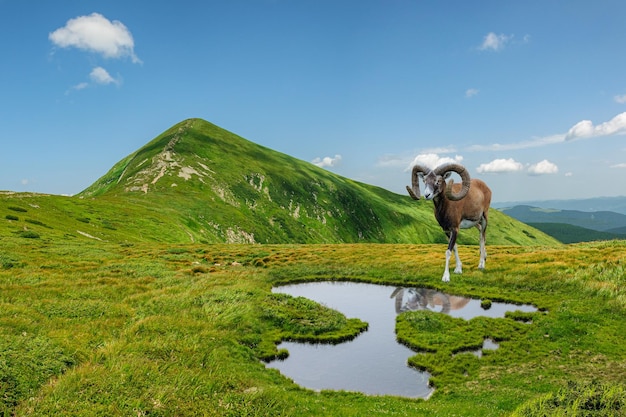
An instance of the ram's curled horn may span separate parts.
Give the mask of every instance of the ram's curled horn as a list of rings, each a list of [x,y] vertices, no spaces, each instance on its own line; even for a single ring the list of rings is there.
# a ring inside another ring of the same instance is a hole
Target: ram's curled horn
[[[463,199],[467,194],[469,190],[470,186],[470,177],[469,173],[466,168],[459,164],[455,163],[448,163],[435,168],[434,172],[438,175],[444,176],[448,172],[456,172],[460,176],[462,181],[462,185],[461,189],[458,193],[454,193],[452,189],[452,181],[446,189],[446,195],[449,200],[456,201]]]
[[[426,174],[431,171],[420,165],[416,165],[412,168],[411,181],[411,187],[405,186],[409,194],[413,199],[418,200],[420,199],[419,178],[419,174]]]

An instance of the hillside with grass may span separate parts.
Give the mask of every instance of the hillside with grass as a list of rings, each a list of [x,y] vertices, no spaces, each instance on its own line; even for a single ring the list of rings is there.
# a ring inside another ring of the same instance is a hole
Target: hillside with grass
[[[201,119],[188,119],[172,127],[114,165],[107,173],[75,197],[5,192],[0,197],[1,231],[28,238],[90,239],[115,242],[230,243],[446,243],[446,237],[434,219],[432,202],[415,202],[408,197],[342,177],[311,164],[261,146]],[[554,245],[559,243],[555,239],[496,210],[491,210],[487,244]],[[478,244],[478,233],[475,229],[460,232],[459,244]]]
[[[601,240],[626,239],[626,234],[620,233],[614,233],[610,231],[599,231],[585,228],[564,223],[527,223],[531,226],[553,237],[561,242],[566,244],[584,242],[599,241]]]

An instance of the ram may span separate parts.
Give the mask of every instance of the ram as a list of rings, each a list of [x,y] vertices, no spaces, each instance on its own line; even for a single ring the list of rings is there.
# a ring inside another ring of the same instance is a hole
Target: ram
[[[449,241],[446,256],[445,268],[442,279],[445,283],[450,280],[449,261],[453,250],[455,255],[456,265],[454,272],[458,274],[462,274],[462,264],[458,254],[456,241],[459,230],[476,226],[480,233],[480,254],[479,269],[485,269],[486,253],[486,231],[488,223],[488,212],[491,200],[491,191],[485,183],[478,179],[471,179],[467,169],[458,163],[448,163],[431,170],[416,164],[412,169],[412,185],[406,187],[411,197],[416,200],[420,199],[419,179],[422,178],[424,183],[424,198],[433,201],[435,218],[447,236]],[[455,184],[452,179],[446,184],[446,179],[454,172],[461,176],[462,184]]]

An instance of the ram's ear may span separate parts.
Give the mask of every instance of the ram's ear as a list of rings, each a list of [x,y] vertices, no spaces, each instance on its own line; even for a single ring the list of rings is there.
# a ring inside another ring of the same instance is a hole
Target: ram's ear
[[[446,172],[443,176],[444,180],[449,178],[451,176],[452,172]]]

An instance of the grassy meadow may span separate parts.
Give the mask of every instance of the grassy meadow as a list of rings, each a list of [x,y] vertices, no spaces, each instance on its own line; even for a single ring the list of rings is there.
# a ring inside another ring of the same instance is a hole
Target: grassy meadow
[[[432,203],[415,202],[408,197],[341,177],[313,165],[263,147],[198,118],[180,122],[113,166],[110,171],[76,197],[0,191],[0,308],[0,416],[466,416],[623,415],[625,410],[626,350],[625,240],[563,246],[551,237],[496,210],[490,210],[487,271],[478,271],[478,235],[475,230],[461,233],[458,241],[465,271],[447,284],[441,283],[446,237],[433,218]],[[263,362],[289,354],[276,346],[282,340],[335,343],[353,338],[368,327],[359,317],[348,317],[310,300],[271,293],[274,285],[315,280],[343,280],[440,289],[451,294],[480,298],[486,306],[491,300],[535,304],[538,313],[512,314],[503,319],[456,320],[435,313],[411,312],[396,317],[397,339],[415,351],[408,364],[429,371],[435,391],[429,400],[303,389]],[[481,345],[484,338],[496,340],[500,347],[479,358],[464,351]]]
[[[48,239],[14,235],[0,237],[0,414],[8,416],[48,415],[104,416],[451,416],[626,415],[626,329],[625,242],[615,241],[559,246],[488,246],[487,270],[477,271],[478,247],[470,244],[459,248],[465,266],[463,276],[453,275],[450,284],[441,283],[445,247],[441,244],[362,244],[260,245],[177,243],[113,243],[84,238]],[[314,280],[346,280],[437,288],[445,292],[488,300],[535,304],[539,312],[510,314],[507,318],[460,320],[434,313],[412,312],[397,316],[397,337],[417,352],[408,362],[431,373],[436,392],[427,400],[331,391],[315,392],[299,387],[275,370],[265,368],[263,360],[286,355],[275,348],[280,339],[337,341],[356,336],[367,325],[356,318],[348,318],[311,301],[270,293],[273,285]],[[491,336],[501,346],[479,358],[462,351]]]

